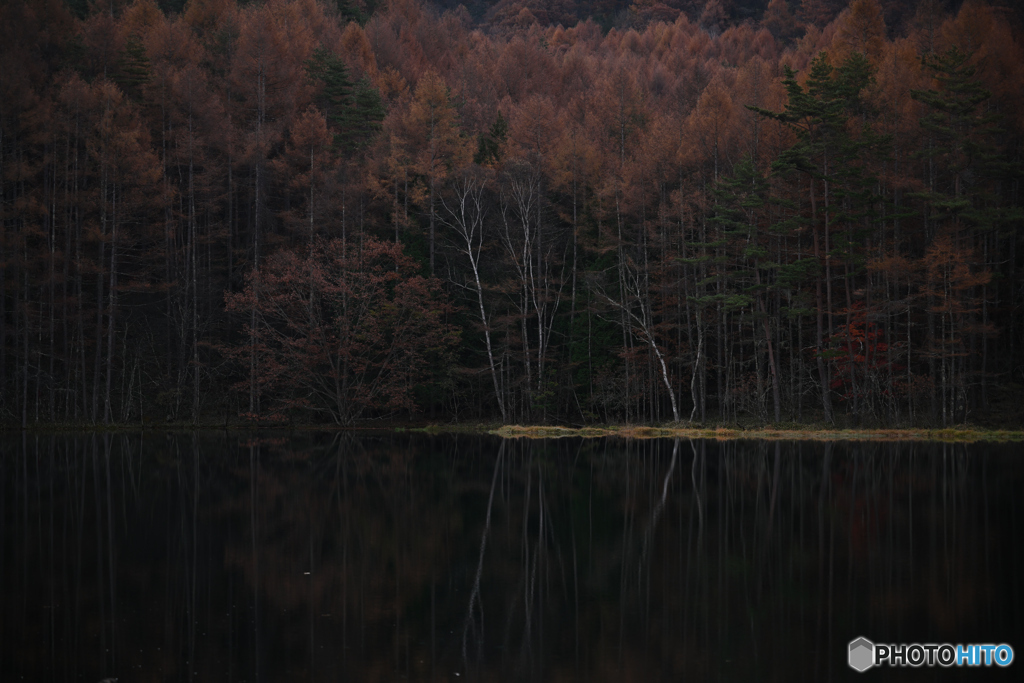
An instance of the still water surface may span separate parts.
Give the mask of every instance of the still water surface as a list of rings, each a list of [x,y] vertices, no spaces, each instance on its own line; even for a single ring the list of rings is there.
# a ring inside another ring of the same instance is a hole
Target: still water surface
[[[6,681],[283,681],[499,681],[864,680],[868,676],[900,680],[1014,680],[1024,665],[1021,524],[1024,466],[1019,445],[584,440],[508,441],[480,436],[301,434],[9,435],[0,449],[0,668]],[[876,642],[1009,642],[1020,660],[1006,670],[876,670],[857,675],[846,666],[846,643],[861,634]]]

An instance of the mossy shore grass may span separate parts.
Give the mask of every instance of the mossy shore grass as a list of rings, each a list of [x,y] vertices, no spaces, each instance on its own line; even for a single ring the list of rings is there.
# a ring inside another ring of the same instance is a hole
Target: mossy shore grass
[[[638,439],[659,438],[673,438],[730,440],[745,439],[768,440],[806,440],[829,441],[854,440],[900,441],[979,442],[1024,442],[1024,431],[965,428],[925,429],[830,429],[805,427],[759,428],[748,429],[724,427],[702,428],[682,427],[613,426],[574,428],[551,426],[530,426],[506,425],[489,431],[489,433],[507,438],[617,437]]]

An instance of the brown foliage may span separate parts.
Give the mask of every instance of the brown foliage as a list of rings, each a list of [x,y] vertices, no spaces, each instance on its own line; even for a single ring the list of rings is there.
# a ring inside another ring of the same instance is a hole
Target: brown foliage
[[[442,360],[457,338],[445,319],[450,310],[443,300],[438,282],[418,275],[415,263],[401,252],[400,245],[367,239],[360,250],[349,249],[339,239],[317,244],[305,258],[287,250],[272,256],[263,267],[249,276],[245,291],[227,296],[227,310],[252,314],[256,326],[246,326],[248,344],[227,351],[244,365],[253,354],[258,355],[257,381],[267,401],[281,408],[298,407],[325,412],[338,424],[347,424],[369,409],[413,410],[415,386],[433,374],[432,364]]]

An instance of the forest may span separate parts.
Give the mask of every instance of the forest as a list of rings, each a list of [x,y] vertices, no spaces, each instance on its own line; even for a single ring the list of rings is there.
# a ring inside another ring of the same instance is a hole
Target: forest
[[[1021,274],[1024,125],[1024,11],[1000,0],[665,0],[514,0],[430,3],[419,0],[2,0],[0,18],[0,424],[353,424],[438,422],[948,426],[1024,424],[1024,279]]]

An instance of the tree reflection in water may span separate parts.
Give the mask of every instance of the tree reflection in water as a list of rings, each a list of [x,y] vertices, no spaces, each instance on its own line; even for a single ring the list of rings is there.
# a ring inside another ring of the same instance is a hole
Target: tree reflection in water
[[[880,642],[1011,642],[1021,630],[1019,515],[1016,499],[1024,472],[1014,446],[863,442],[812,443],[621,440],[504,441],[491,437],[337,433],[250,436],[226,434],[22,436],[0,446],[0,596],[0,669],[9,680],[210,680],[236,681],[437,680],[533,680],[828,679],[846,676],[845,643],[860,634]],[[925,669],[896,671],[900,679],[940,673]]]

